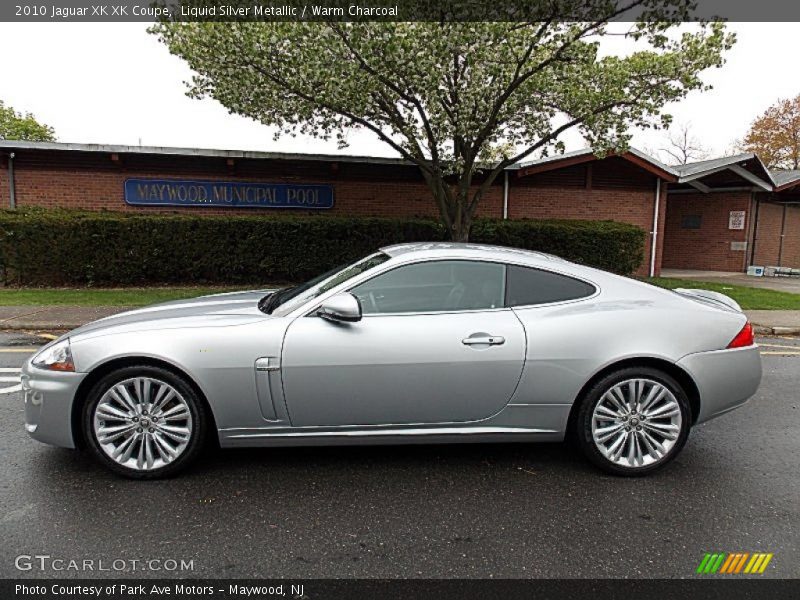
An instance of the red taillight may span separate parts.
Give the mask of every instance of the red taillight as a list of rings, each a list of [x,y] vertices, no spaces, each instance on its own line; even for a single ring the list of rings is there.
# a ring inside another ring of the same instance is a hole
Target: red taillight
[[[747,322],[740,332],[732,340],[727,347],[728,349],[752,346],[754,342],[753,328],[749,322]]]

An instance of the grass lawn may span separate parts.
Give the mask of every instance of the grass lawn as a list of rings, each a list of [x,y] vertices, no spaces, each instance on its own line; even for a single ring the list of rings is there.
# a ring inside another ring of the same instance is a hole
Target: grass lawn
[[[253,285],[242,287],[167,287],[131,288],[0,288],[0,306],[41,305],[106,306],[142,306],[160,302],[194,297],[203,295],[249,289],[253,289]]]
[[[800,310],[800,294],[796,294],[760,288],[755,288],[718,283],[666,278],[647,278],[643,280],[656,285],[670,289],[679,288],[691,288],[712,290],[726,295],[737,301],[744,310]]]

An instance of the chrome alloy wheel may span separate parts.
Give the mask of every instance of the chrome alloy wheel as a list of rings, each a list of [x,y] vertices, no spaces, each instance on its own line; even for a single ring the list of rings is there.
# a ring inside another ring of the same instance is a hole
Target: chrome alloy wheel
[[[120,381],[107,390],[98,402],[93,415],[94,434],[100,447],[113,460],[120,465],[134,470],[152,470],[160,468],[172,462],[182,454],[191,440],[193,423],[190,409],[184,397],[171,385],[163,381],[149,377],[138,377]]]
[[[659,462],[669,454],[680,436],[682,425],[681,409],[675,396],[665,385],[651,379],[629,379],[616,384],[605,392],[597,403],[592,414],[592,437],[597,448],[610,462],[623,467],[643,467]]]

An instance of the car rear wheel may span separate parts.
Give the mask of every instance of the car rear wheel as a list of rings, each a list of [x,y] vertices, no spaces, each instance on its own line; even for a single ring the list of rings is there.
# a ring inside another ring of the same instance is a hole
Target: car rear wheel
[[[112,471],[131,478],[150,479],[172,475],[186,467],[200,452],[205,435],[206,418],[204,405],[192,387],[182,378],[165,369],[142,365],[122,368],[103,377],[90,391],[83,413],[84,436],[94,456]]]
[[[609,374],[595,384],[583,397],[576,423],[578,441],[583,451],[590,460],[602,469],[613,474],[627,476],[641,476],[662,468],[678,454],[686,442],[691,424],[691,415],[687,395],[676,380],[660,370],[646,367],[630,367]]]

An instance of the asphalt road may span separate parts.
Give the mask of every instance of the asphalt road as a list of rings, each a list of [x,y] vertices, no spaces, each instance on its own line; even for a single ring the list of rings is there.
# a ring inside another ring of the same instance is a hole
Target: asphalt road
[[[0,577],[107,577],[111,576],[316,578],[381,577],[469,578],[534,577],[692,577],[705,552],[771,552],[775,555],[763,577],[800,577],[800,343],[796,339],[764,338],[764,380],[758,394],[746,407],[694,429],[682,454],[664,471],[645,479],[622,479],[601,474],[565,445],[475,445],[368,448],[231,450],[209,452],[188,473],[168,481],[136,482],[121,479],[100,468],[84,453],[48,447],[29,439],[23,428],[23,408],[12,370],[22,364],[38,340],[0,333],[0,413]],[[15,559],[20,555],[49,555],[45,569],[16,570]],[[68,560],[92,560],[95,571],[73,570]],[[167,570],[170,560],[192,562],[192,571]],[[151,561],[162,570],[148,570],[138,561]],[[61,571],[53,570],[51,559],[64,559]]]

